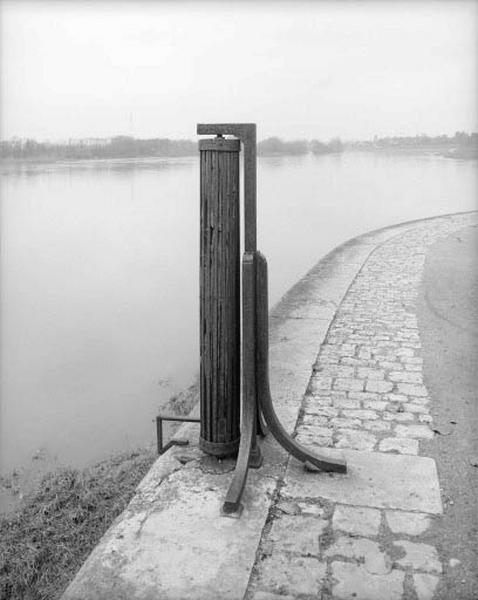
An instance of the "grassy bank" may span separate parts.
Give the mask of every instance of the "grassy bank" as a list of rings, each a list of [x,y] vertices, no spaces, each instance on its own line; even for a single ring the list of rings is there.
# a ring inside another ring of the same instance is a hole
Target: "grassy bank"
[[[126,507],[137,487],[157,457],[155,446],[116,455],[84,470],[64,469],[56,471],[45,476],[14,513],[0,517],[0,600],[58,600],[87,557],[114,520]],[[171,398],[162,408],[162,413],[188,415],[199,400],[198,377],[193,384]],[[168,429],[167,438],[178,428],[180,424],[172,424]]]
[[[113,521],[124,509],[134,493],[136,487],[147,472],[156,457],[155,451],[153,447],[116,456],[85,470],[64,469],[47,475],[21,506],[12,514],[0,518],[0,600],[56,600],[60,596],[83,562]]]

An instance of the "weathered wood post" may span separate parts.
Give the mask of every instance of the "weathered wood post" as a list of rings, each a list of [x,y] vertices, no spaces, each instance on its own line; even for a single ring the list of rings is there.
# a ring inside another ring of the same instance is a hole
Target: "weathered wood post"
[[[201,415],[200,446],[206,453],[221,457],[237,454],[240,438],[240,268],[239,156],[241,140],[219,137],[201,140],[199,144],[200,156],[200,407]]]
[[[269,346],[267,284],[267,260],[257,249],[256,234],[256,125],[251,123],[231,123],[227,124],[197,124],[198,135],[218,135],[215,139],[200,141],[201,209],[201,295],[200,301],[201,345],[201,423],[200,446],[207,452],[221,457],[238,452],[235,471],[222,508],[223,515],[240,515],[242,508],[240,501],[249,468],[259,468],[262,461],[261,453],[256,441],[256,432],[265,435],[266,429],[261,422],[261,412],[273,436],[288,452],[311,468],[333,472],[346,473],[346,462],[340,458],[331,458],[311,452],[300,445],[284,430],[274,410],[269,384],[268,350]],[[242,261],[243,334],[242,343],[242,430],[239,440],[240,344],[239,213],[239,154],[241,141],[244,147],[244,253]],[[223,134],[237,136],[237,140],[223,139]]]

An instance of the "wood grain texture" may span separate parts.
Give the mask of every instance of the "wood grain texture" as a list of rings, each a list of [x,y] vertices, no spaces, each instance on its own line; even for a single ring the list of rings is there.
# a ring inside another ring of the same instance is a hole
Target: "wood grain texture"
[[[218,138],[200,141],[200,351],[200,390],[201,422],[200,445],[204,451],[217,456],[226,456],[237,452],[240,434],[240,233],[239,210],[239,141]]]

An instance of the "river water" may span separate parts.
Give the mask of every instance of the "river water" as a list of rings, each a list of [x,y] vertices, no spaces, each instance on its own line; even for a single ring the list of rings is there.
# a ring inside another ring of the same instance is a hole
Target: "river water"
[[[154,441],[154,419],[161,404],[191,382],[198,369],[198,302],[199,184],[198,158],[152,159],[137,161],[102,161],[1,168],[1,353],[0,472],[9,473],[13,469],[39,469],[39,464],[71,464],[79,467],[118,451]],[[258,245],[269,260],[271,305],[275,302],[328,251],[349,238],[386,225],[439,214],[476,209],[477,163],[429,156],[389,156],[364,153],[346,153],[338,156],[260,158],[258,166]]]

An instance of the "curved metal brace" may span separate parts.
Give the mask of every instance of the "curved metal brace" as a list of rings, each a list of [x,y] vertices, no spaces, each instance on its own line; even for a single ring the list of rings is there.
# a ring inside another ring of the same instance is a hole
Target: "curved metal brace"
[[[267,262],[261,252],[245,252],[243,260],[243,405],[241,438],[238,456],[232,481],[222,508],[225,515],[240,514],[242,510],[241,499],[247,478],[248,467],[259,466],[261,462],[260,450],[256,443],[256,431],[258,426],[262,427],[261,418],[262,414],[270,431],[279,443],[293,456],[302,462],[313,466],[323,471],[345,473],[347,469],[345,460],[333,459],[308,451],[289,436],[281,424],[275,412],[270,392],[268,365],[268,349],[269,345],[268,318]]]
[[[260,450],[256,443],[256,421],[258,417],[258,408],[256,382],[256,364],[255,360],[256,348],[255,328],[256,324],[256,285],[255,252],[246,252],[243,257],[243,392],[241,437],[238,455],[232,482],[227,493],[222,509],[224,514],[240,513],[242,509],[240,501],[247,477],[248,467],[253,466],[258,467],[261,463]]]
[[[281,424],[275,412],[270,392],[268,360],[269,335],[268,330],[268,299],[267,262],[265,258],[260,252],[256,252],[256,280],[255,284],[256,292],[256,316],[257,338],[256,371],[258,397],[261,411],[272,434],[276,439],[289,453],[302,462],[311,464],[321,470],[329,472],[345,473],[347,469],[346,462],[341,459],[333,459],[308,451],[290,437]]]

